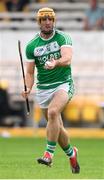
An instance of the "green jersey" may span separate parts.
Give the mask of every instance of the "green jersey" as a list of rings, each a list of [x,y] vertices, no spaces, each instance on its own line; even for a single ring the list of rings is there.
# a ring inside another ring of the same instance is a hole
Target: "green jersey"
[[[56,67],[53,69],[49,70],[44,68],[45,63],[46,61],[50,61],[53,58],[58,61],[59,58],[61,58],[61,54],[60,51],[62,46],[72,47],[72,41],[70,37],[70,36],[63,32],[58,30],[55,30],[52,37],[48,39],[43,39],[40,35],[40,33],[37,33],[35,37],[27,44],[26,49],[26,54],[28,61],[32,62],[33,61],[34,61],[37,68],[37,88],[42,89],[49,89],[54,88],[62,84],[67,82],[72,83],[71,66],[69,65],[62,67],[63,66],[57,67]]]

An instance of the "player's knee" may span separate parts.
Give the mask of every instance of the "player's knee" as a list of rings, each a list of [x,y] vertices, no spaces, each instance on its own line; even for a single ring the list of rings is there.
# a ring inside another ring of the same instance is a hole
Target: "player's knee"
[[[58,113],[56,108],[54,107],[52,107],[48,109],[48,119],[55,119],[57,117]]]

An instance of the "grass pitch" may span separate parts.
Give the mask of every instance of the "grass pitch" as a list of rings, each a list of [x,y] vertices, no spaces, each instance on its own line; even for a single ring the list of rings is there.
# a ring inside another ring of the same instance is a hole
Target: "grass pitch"
[[[57,146],[54,158],[54,162],[53,167],[50,168],[43,165],[38,164],[36,160],[36,158],[42,156],[45,149],[45,139],[41,138],[0,138],[0,179],[104,179],[104,139],[71,139],[71,144],[76,145],[79,150],[79,155],[78,157],[81,168],[81,170],[80,174],[72,174],[70,168],[67,157],[66,156],[59,146]]]

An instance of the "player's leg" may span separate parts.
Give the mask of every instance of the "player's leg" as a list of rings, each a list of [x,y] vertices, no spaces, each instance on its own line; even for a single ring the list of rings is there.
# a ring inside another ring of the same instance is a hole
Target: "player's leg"
[[[64,148],[68,146],[69,140],[68,134],[66,130],[63,125],[63,120],[62,122],[61,114],[59,117],[60,127],[60,131],[58,139],[58,142],[61,147]],[[48,120],[47,113],[48,109],[44,109],[42,110],[45,117],[48,122]]]
[[[69,140],[67,131],[66,130],[63,125],[63,122],[61,116],[60,119],[61,127],[59,136],[58,141],[59,144],[67,156],[68,156],[70,164],[72,171],[72,173],[78,173],[80,172],[80,168],[79,164],[77,160],[77,151],[78,151],[76,147],[72,147]]]
[[[68,100],[68,94],[63,90],[61,90],[55,93],[53,98],[50,104],[49,105],[47,114],[48,118],[47,127],[47,135],[49,142],[50,140],[53,141],[57,142],[58,140],[60,129],[60,119],[59,121],[60,114],[62,111],[65,105],[67,104]]]
[[[63,90],[59,90],[58,92],[55,92],[53,98],[50,103],[48,107],[47,116],[48,121],[47,124],[46,131],[47,129],[47,145],[46,150],[44,156],[45,159],[41,158],[38,159],[38,162],[44,164],[48,165],[50,164],[46,162],[47,160],[52,159],[52,158],[54,154],[55,148],[59,137],[61,125],[60,122],[60,114],[62,111],[64,107],[67,103],[69,98],[67,92]],[[51,165],[51,160],[50,163]]]
[[[75,146],[74,148],[73,148],[70,143],[69,140],[70,142],[67,131],[66,130],[63,125],[63,120],[62,122],[61,114],[59,118],[60,124],[60,131],[58,141],[59,144],[67,156],[68,156],[71,167],[73,173],[79,173],[80,169],[79,165],[77,161],[77,156],[76,158],[77,154]],[[47,117],[47,109],[43,109],[43,113],[47,121],[48,118]],[[47,148],[46,151],[47,153]]]

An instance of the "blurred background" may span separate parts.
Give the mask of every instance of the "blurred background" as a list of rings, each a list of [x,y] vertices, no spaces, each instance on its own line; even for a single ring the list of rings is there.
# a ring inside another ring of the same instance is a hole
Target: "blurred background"
[[[50,7],[54,9],[56,13],[57,17],[56,26],[59,29],[69,33],[72,38],[73,42],[73,51],[74,53],[72,63],[72,72],[74,80],[75,88],[75,92],[74,96],[71,101],[67,106],[62,114],[65,127],[72,128],[77,128],[83,131],[85,127],[89,129],[95,128],[103,130],[104,126],[104,0],[98,0],[100,1],[92,0],[63,0],[42,0],[0,0],[0,134],[5,136],[12,135],[19,135],[19,129],[28,129],[26,135],[36,135],[36,130],[34,134],[33,127],[35,127],[38,131],[42,128],[46,127],[46,122],[38,105],[35,101],[34,95],[35,91],[35,84],[29,99],[31,112],[29,116],[27,116],[26,111],[26,107],[25,102],[21,95],[23,87],[22,73],[21,68],[18,50],[18,40],[22,41],[21,42],[22,48],[22,53],[24,61],[24,67],[25,65],[25,47],[27,42],[34,37],[35,33],[39,30],[36,20],[36,14],[38,9],[42,7]],[[18,130],[17,134],[12,131],[14,128]],[[45,134],[41,130],[41,134]],[[22,130],[20,134],[22,134]]]

